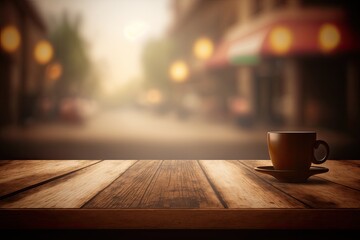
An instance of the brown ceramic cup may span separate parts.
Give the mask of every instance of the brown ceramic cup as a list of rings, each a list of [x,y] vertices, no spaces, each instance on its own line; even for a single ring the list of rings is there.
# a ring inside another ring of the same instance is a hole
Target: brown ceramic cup
[[[272,131],[267,133],[267,140],[269,153],[273,166],[275,170],[285,170],[308,171],[310,168],[312,163],[317,164],[321,164],[325,162],[328,158],[329,154],[329,146],[325,141],[316,139],[316,131]],[[315,154],[315,150],[321,145],[325,146],[326,151],[325,156],[320,159],[316,159]]]

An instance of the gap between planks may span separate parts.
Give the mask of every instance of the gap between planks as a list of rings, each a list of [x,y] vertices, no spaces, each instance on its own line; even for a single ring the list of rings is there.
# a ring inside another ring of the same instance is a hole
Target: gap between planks
[[[221,195],[221,194],[216,187],[212,181],[207,174],[203,167],[200,163],[199,160],[196,160],[202,171],[210,185],[214,192],[216,196],[225,209],[228,209],[229,208],[228,205]]]
[[[360,208],[360,191],[351,188],[345,187],[340,184],[333,183],[333,182],[326,179],[319,178],[315,176],[309,178],[307,182],[303,183],[284,183],[277,180],[271,176],[261,173],[256,172],[253,168],[259,165],[259,163],[265,163],[265,161],[254,160],[244,161],[239,160],[239,164],[240,163],[247,167],[249,171],[253,171],[257,176],[270,184],[275,188],[288,194],[293,197],[299,201],[307,204],[312,208]]]
[[[123,161],[115,160],[110,160],[106,161],[102,161],[100,164],[96,164],[89,167],[50,182],[49,183],[16,195],[12,197],[0,201],[0,207],[3,208],[78,208],[82,206],[84,202],[90,198],[100,190],[107,186],[113,179],[117,177],[136,161],[134,160],[127,160]]]
[[[84,208],[84,206],[85,206],[94,199],[105,190],[108,188],[116,181],[126,172],[136,164],[136,163],[140,161],[141,160],[137,160],[129,167],[116,178],[112,181],[105,187],[102,189],[92,197],[88,200],[82,204],[80,208]],[[119,161],[121,161],[120,159]]]
[[[198,164],[195,160],[154,160],[152,161],[141,161],[135,165],[100,194],[93,199],[84,206],[86,208],[184,208],[224,208],[211,186],[209,182]]]
[[[260,180],[254,173],[249,171],[241,164],[236,160],[201,160],[200,163],[210,179],[211,180],[230,209],[239,208],[305,208],[306,206],[292,197],[290,197],[272,186]]]
[[[24,192],[35,188],[51,182],[55,180],[60,179],[74,173],[87,168],[103,161],[105,160],[99,160],[91,164],[85,166],[57,176],[44,180],[34,184],[28,186],[17,190],[4,195],[0,196],[0,200],[6,199],[7,198],[12,197],[16,195]],[[44,161],[46,161],[45,159]]]
[[[287,192],[282,189],[275,186],[265,179],[258,175],[254,173],[255,176],[263,182],[268,185],[274,188],[288,196],[301,203],[306,207],[304,208],[313,208],[312,206],[301,200],[293,196]],[[244,167],[247,171],[252,172],[249,166],[244,163],[240,160],[237,160],[240,164],[244,166]]]

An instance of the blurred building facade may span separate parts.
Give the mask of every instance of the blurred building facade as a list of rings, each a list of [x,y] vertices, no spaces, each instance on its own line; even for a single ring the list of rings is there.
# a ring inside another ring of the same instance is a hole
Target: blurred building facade
[[[35,110],[35,105],[41,88],[45,70],[43,65],[39,64],[34,57],[34,50],[37,43],[46,38],[46,28],[43,21],[32,4],[26,0],[2,0],[0,3],[0,27],[1,35],[0,58],[0,126],[15,124],[21,124],[33,115]]]
[[[360,115],[359,111],[360,97],[359,28],[353,6],[343,1],[271,0],[244,0],[208,1],[174,1],[174,24],[169,33],[179,47],[178,57],[189,63],[190,76],[184,86],[189,86],[204,100],[207,94],[216,100],[212,110],[217,114],[231,116],[241,124],[248,126],[254,124],[270,126],[283,126],[288,128],[307,127],[323,128],[335,130],[359,132]],[[210,39],[214,45],[214,51],[208,59],[199,60],[194,56],[192,48],[196,39],[204,36]]]
[[[175,82],[174,93],[178,99],[175,105],[181,105],[186,111],[203,116],[209,119],[214,119],[223,118],[226,113],[227,105],[226,100],[229,93],[233,91],[233,71],[229,68],[218,76],[218,73],[210,73],[206,68],[204,59],[200,59],[195,56],[194,50],[196,42],[202,39],[206,39],[213,45],[219,43],[230,27],[236,24],[238,16],[238,3],[236,0],[220,1],[184,0],[186,1],[173,1],[174,20],[169,32],[169,36],[175,44],[175,60],[181,59],[186,62],[189,69],[189,74],[185,82],[179,84]],[[222,81],[218,81],[220,76]],[[216,46],[209,46],[213,48]]]

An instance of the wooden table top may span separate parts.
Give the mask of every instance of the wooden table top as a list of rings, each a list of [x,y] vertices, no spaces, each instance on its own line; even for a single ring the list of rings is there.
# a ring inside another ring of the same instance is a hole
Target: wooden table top
[[[77,229],[92,228],[118,228],[195,229],[318,229],[360,229],[360,160],[330,160],[320,166],[329,167],[329,172],[310,177],[306,183],[283,183],[268,175],[254,171],[254,167],[271,165],[270,160],[1,160],[0,165],[0,228],[73,228]]]

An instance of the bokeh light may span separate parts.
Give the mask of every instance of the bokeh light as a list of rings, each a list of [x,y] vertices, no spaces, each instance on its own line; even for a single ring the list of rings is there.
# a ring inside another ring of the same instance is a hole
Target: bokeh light
[[[52,81],[59,79],[62,74],[63,70],[62,65],[59,63],[55,62],[48,66],[46,74],[47,74],[47,78]]]
[[[170,77],[176,82],[183,82],[188,78],[189,74],[189,70],[187,65],[184,61],[178,60],[179,61],[175,61],[170,67]]]
[[[360,27],[354,1],[301,1],[297,0],[271,1],[198,1],[163,0],[143,1],[139,0],[67,1],[30,0],[23,4],[18,1],[0,0],[0,141],[4,147],[0,152],[4,159],[37,158],[62,159],[266,159],[268,155],[266,144],[266,132],[272,128],[280,130],[318,129],[320,137],[333,143],[332,157],[360,157],[360,117],[359,106],[360,59],[359,43]]]
[[[271,30],[270,35],[270,44],[275,53],[279,54],[283,54],[289,51],[290,48],[293,42],[293,36],[291,32],[287,27],[279,26]]]
[[[341,38],[340,32],[336,26],[332,24],[325,24],[321,26],[319,33],[318,39],[321,49],[326,52],[330,51],[334,49],[339,45]]]
[[[213,43],[209,38],[208,38],[202,37],[204,38],[199,38],[195,43],[193,49],[194,54],[198,59],[202,60],[206,60],[210,58],[213,53],[214,48]]]
[[[6,26],[1,32],[1,42],[0,40],[1,46],[5,51],[10,53],[15,51],[19,48],[21,40],[20,34],[18,30],[15,26]]]
[[[157,89],[149,89],[146,94],[146,99],[148,103],[153,104],[158,104],[162,102],[163,98],[162,93]]]
[[[45,64],[49,62],[53,56],[53,48],[49,42],[45,40],[40,40],[36,45],[34,51],[34,56],[36,61],[40,64]]]

